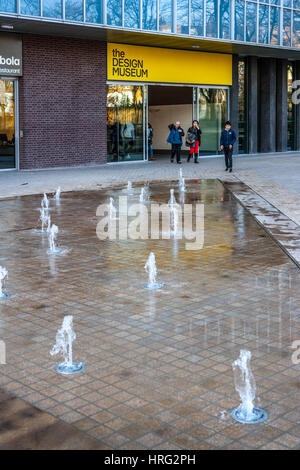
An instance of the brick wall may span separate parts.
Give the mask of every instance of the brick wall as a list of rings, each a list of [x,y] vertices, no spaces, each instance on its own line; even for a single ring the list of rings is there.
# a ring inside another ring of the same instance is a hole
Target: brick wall
[[[31,35],[23,34],[23,76],[20,80],[20,128],[24,133],[24,137],[20,141],[20,169],[26,169],[76,165],[106,162],[106,43],[102,42],[67,38]]]

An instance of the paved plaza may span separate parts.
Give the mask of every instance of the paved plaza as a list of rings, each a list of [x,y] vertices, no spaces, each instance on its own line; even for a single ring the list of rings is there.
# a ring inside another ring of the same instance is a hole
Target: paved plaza
[[[202,250],[186,251],[183,240],[121,240],[101,241],[96,237],[97,205],[127,194],[125,180],[151,180],[155,171],[157,178],[171,181],[150,183],[150,202],[168,203],[171,187],[175,188],[175,197],[181,202],[177,187],[178,166],[162,163],[104,167],[93,169],[60,170],[1,174],[0,228],[2,236],[0,263],[8,269],[9,275],[5,287],[11,296],[0,301],[1,339],[6,340],[7,364],[1,365],[0,386],[0,448],[169,449],[298,449],[300,440],[299,389],[299,366],[291,363],[292,343],[300,338],[299,268],[243,207],[236,199],[234,186],[246,173],[257,188],[266,176],[250,165],[244,156],[236,162],[237,172],[225,177],[219,159],[206,160],[207,165],[182,165],[184,174],[189,173],[184,203],[202,202],[205,208],[205,242]],[[257,384],[257,404],[268,412],[269,419],[263,424],[244,425],[234,422],[229,412],[241,402],[234,386],[231,363],[238,357],[241,348],[252,351],[252,368]],[[60,203],[50,200],[50,219],[59,226],[58,245],[66,250],[63,255],[49,255],[47,236],[37,233],[40,201],[40,194],[5,198],[13,179],[17,183],[28,182],[24,191],[39,192],[54,188],[54,181],[70,191],[63,193]],[[86,372],[70,377],[58,375],[54,368],[60,358],[49,354],[64,315],[73,315],[77,338],[73,345],[74,359],[86,362]],[[150,251],[155,252],[162,290],[152,291],[142,288],[146,281],[144,266]],[[270,172],[268,186],[262,189],[275,198],[281,193],[292,194],[276,172]],[[142,184],[134,183],[134,192],[128,196],[131,202],[137,202]],[[81,189],[99,184],[98,191]],[[294,202],[300,195],[293,187]],[[261,169],[270,165],[263,158]],[[283,163],[276,156],[274,165]],[[72,179],[77,191],[71,191]],[[270,184],[279,190],[272,193]],[[114,185],[123,178],[123,185]],[[217,178],[224,178],[224,186]]]

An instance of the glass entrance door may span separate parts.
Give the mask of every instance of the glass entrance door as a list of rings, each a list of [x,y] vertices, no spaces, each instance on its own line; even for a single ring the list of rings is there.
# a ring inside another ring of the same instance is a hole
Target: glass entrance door
[[[193,119],[198,119],[202,133],[201,139],[200,154],[205,155],[218,154],[219,148],[219,144],[221,132],[224,127],[226,120],[229,118],[228,113],[228,88],[210,88],[194,87],[193,94]]]
[[[16,166],[16,156],[15,133],[15,81],[7,79],[0,79],[0,170],[15,168]]]
[[[125,162],[143,160],[146,153],[144,147],[145,123],[145,97],[144,86],[136,85],[126,85],[112,84],[107,86],[107,162]]]

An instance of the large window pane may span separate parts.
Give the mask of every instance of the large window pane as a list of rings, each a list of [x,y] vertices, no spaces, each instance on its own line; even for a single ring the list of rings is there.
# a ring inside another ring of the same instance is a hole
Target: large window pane
[[[200,153],[205,154],[218,154],[220,135],[222,130],[228,117],[228,90],[226,89],[199,88],[199,118],[202,135]]]
[[[56,18],[62,18],[62,0],[43,0],[43,16],[47,17]]]
[[[296,47],[300,47],[300,13],[296,11],[294,11],[293,14],[293,46]]]
[[[256,4],[251,2],[247,2],[246,9],[246,41],[251,42],[256,42],[256,33],[257,27],[256,29],[257,19],[257,6]]]
[[[189,32],[189,27],[188,29],[189,23],[189,1],[187,0],[177,0],[177,33],[184,34],[188,34]]]
[[[247,95],[246,60],[239,60],[238,67],[238,137],[239,135],[238,143],[238,147],[239,153],[247,153],[248,149],[248,120],[247,99]]]
[[[291,10],[288,10],[284,9],[283,12],[283,21],[282,44],[285,46],[290,46],[291,44]]]
[[[191,0],[191,34],[199,36],[203,36],[203,0]]]
[[[143,22],[143,29],[150,30],[156,30],[157,28],[157,4],[156,0],[143,0],[143,16],[142,14]]]
[[[100,24],[103,23],[103,0],[86,0],[86,20],[87,22],[96,23]]]
[[[291,6],[292,0],[283,0],[283,5],[286,7],[291,7],[292,5]]]
[[[140,4],[139,0],[124,0],[124,26],[130,28],[140,28]]]
[[[107,0],[107,24],[110,25],[117,26],[121,26],[122,24],[122,1],[120,0]]]
[[[300,0],[293,0],[293,5],[294,9],[299,9],[300,11]]]
[[[244,41],[244,22],[245,2],[242,0],[236,0],[235,5],[235,39],[240,41]]]
[[[228,0],[220,0],[220,38],[229,39],[230,37],[230,1]]]
[[[15,110],[14,87],[14,82],[10,80],[0,80],[0,169],[15,168]]]
[[[74,21],[83,21],[83,1],[81,0],[65,0],[65,11],[66,19]]]
[[[5,12],[16,12],[16,0],[1,0],[0,3],[0,11]]]
[[[287,117],[288,121],[288,131],[287,146],[288,150],[295,150],[296,146],[296,137],[297,133],[296,122],[297,124],[296,115],[296,105],[292,101],[292,95],[294,90],[292,86],[295,74],[293,64],[288,64],[287,75],[288,93],[287,91],[288,99],[287,107],[288,115]]]
[[[159,20],[159,27],[160,31],[168,32],[172,32],[173,30],[173,4],[172,0],[160,0],[159,5],[160,3]]]
[[[40,16],[40,0],[21,0],[20,5],[21,10],[21,14],[28,15]],[[3,3],[1,2],[0,2],[1,4]]]
[[[276,45],[280,44],[279,24],[280,19],[279,21],[280,16],[279,15],[280,11],[279,8],[274,7],[270,7],[271,11],[270,12],[270,43]]]
[[[217,37],[218,14],[218,4],[217,0],[206,0],[206,36],[211,37]]]
[[[107,147],[108,161],[124,161],[143,160],[144,156],[143,149],[143,86],[121,85],[108,85],[107,90]]]
[[[259,42],[262,43],[268,43],[268,35],[269,15],[269,7],[265,5],[260,5],[259,8]]]

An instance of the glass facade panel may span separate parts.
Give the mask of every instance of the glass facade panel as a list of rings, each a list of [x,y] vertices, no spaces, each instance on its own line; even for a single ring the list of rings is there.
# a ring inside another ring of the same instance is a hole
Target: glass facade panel
[[[189,0],[177,0],[177,7],[176,11],[177,21],[177,33],[182,34],[189,34]]]
[[[290,46],[291,44],[291,10],[284,9],[283,12],[283,23],[282,40],[282,44],[285,46]]]
[[[122,26],[122,1],[120,0],[107,0],[107,24],[109,25],[118,26]]]
[[[244,26],[245,20],[244,22],[245,8],[245,1],[241,0],[236,0],[235,7],[235,39],[239,41],[244,41]]]
[[[107,144],[108,162],[133,161],[144,159],[144,129],[143,106],[144,97],[143,90],[143,86],[123,85],[107,85]]]
[[[171,0],[160,0],[159,5],[160,10],[159,11],[159,30],[165,32],[172,32],[173,30],[173,1]]]
[[[293,0],[293,8],[295,9],[299,9],[300,11],[300,0]]]
[[[292,88],[292,84],[295,75],[293,65],[289,63],[287,71],[288,97],[288,110],[287,108],[288,116],[288,127],[287,146],[288,150],[295,150],[296,146],[296,111],[295,106],[292,101],[292,96],[294,89]]]
[[[143,0],[143,16],[142,14],[143,22],[143,29],[148,30],[156,30],[157,28],[157,4],[156,0]]]
[[[283,0],[283,6],[287,7],[291,7],[292,5],[292,0]]]
[[[5,12],[11,13],[15,13],[17,11],[16,0],[1,0],[0,5],[0,11]]]
[[[217,0],[206,0],[206,36],[209,37],[214,37],[216,38],[218,34],[218,27],[217,29],[218,21],[218,4]]]
[[[83,21],[83,0],[65,0],[65,13],[66,19],[73,21]]]
[[[258,39],[260,43],[268,43],[268,35],[269,15],[269,7],[265,5],[259,5],[259,39]]]
[[[86,3],[86,21],[88,22],[102,24],[103,22],[103,1],[101,0],[86,0],[85,5]]]
[[[206,155],[218,153],[219,147],[220,136],[226,121],[228,118],[228,89],[223,89],[199,88],[199,117],[200,127],[202,131],[200,153]]]
[[[21,14],[27,15],[38,16],[40,15],[40,0],[21,0],[20,3]]]
[[[300,12],[293,11],[293,47],[300,47]]]
[[[256,4],[251,2],[247,2],[246,7],[246,41],[249,42],[256,42],[257,18],[257,6]]]
[[[62,0],[43,0],[43,16],[53,18],[62,18]]]
[[[5,79],[0,81],[0,169],[4,169],[15,168],[15,110],[14,87],[14,81]]]
[[[219,29],[220,27],[219,33],[219,37],[225,39],[230,39],[231,32],[230,23],[230,1],[228,0],[220,0],[220,24]]]
[[[248,117],[247,94],[247,64],[245,60],[240,60],[238,66],[238,103],[239,107],[238,132],[239,139],[238,140],[238,147],[239,153],[248,153]]]
[[[124,0],[124,27],[139,29],[140,27],[140,1],[138,0]]]
[[[279,8],[275,7],[270,7],[270,43],[276,45],[280,44],[280,35],[279,31],[280,25],[279,27],[280,21],[280,12]]]
[[[191,0],[191,28],[190,32],[192,35],[203,36],[204,32],[203,31],[203,0]]]

